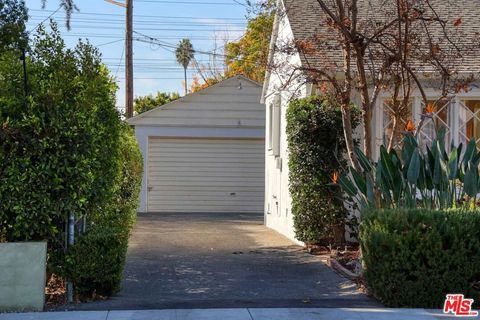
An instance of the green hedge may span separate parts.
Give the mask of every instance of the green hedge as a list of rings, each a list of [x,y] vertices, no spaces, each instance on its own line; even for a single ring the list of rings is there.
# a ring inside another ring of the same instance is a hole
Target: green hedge
[[[346,150],[343,132],[342,118],[340,108],[328,98],[315,97],[292,101],[286,112],[286,130],[289,152],[289,187],[292,198],[292,212],[294,219],[294,225],[297,239],[306,242],[318,242],[328,244],[335,242],[335,233],[343,229],[347,218],[347,211],[344,207],[340,188],[332,183],[331,179],[334,172],[339,172],[347,164],[343,156]]]
[[[368,288],[373,295],[388,306],[401,307],[442,308],[446,293],[462,293],[478,302],[480,298],[480,213],[460,211],[431,211],[424,209],[402,209],[380,210],[370,209],[365,212],[360,228],[360,239],[365,269],[364,275]]]
[[[72,277],[79,293],[86,296],[96,293],[108,295],[118,290],[124,264],[128,238],[135,220],[142,170],[141,154],[131,129],[123,123],[115,106],[116,85],[108,70],[102,62],[99,51],[87,43],[80,42],[75,48],[68,49],[61,37],[56,25],[52,24],[50,33],[40,26],[29,49],[27,65],[29,82],[27,97],[24,91],[22,65],[16,53],[8,52],[0,53],[0,241],[48,240],[49,250],[49,272]],[[66,219],[72,211],[77,219],[86,215],[88,223],[88,233],[77,238],[78,242],[71,248],[66,248]]]
[[[49,247],[61,255],[64,250],[65,219],[71,211],[77,216],[103,212],[111,201],[113,195],[120,154],[119,146],[121,119],[115,105],[115,84],[108,71],[101,63],[99,51],[87,44],[81,42],[73,49],[67,49],[56,28],[53,24],[51,34],[40,27],[28,56],[29,95],[25,98],[23,84],[23,70],[17,55],[8,53],[0,54],[0,225],[4,229],[6,241],[49,240]]]
[[[121,283],[125,261],[128,243],[128,235],[123,228],[104,227],[99,228],[93,228],[81,236],[76,244],[70,248],[67,257],[67,266],[68,272],[74,282],[75,292],[81,300],[87,300],[96,296],[109,296],[118,291]]]
[[[80,236],[78,242],[67,252],[67,262],[68,266],[66,275],[73,279],[76,291],[81,300],[87,300],[93,298],[97,295],[108,296],[118,291],[121,283],[128,245],[128,239],[136,219],[136,211],[138,207],[143,167],[142,156],[132,129],[124,124],[120,142],[120,166],[122,170],[118,172],[113,200],[101,215],[95,215],[91,218],[88,232]]]

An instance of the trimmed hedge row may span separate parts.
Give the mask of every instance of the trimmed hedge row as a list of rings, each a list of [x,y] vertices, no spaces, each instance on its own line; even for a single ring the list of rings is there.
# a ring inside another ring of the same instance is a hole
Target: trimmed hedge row
[[[109,295],[119,289],[123,269],[128,240],[136,215],[142,170],[142,157],[131,128],[123,123],[115,106],[116,85],[102,61],[99,51],[88,43],[79,42],[75,48],[68,49],[61,37],[56,24],[52,23],[50,32],[40,25],[28,53],[28,93],[24,93],[22,64],[15,52],[0,53],[0,159],[0,241],[15,241],[48,240],[49,257],[48,272],[72,278],[80,296]],[[66,219],[70,213],[74,213],[76,220],[84,216],[88,222],[87,233],[77,238],[77,243],[72,247],[66,248]]]
[[[433,211],[425,209],[392,209],[386,210],[366,209],[360,228],[360,239],[365,269],[364,275],[368,288],[374,296],[388,306],[399,307],[442,308],[446,293],[462,293],[478,302],[480,298],[480,213],[457,210],[443,211]]]
[[[338,238],[344,238],[344,227],[347,220],[347,211],[343,204],[342,192],[338,186],[332,184],[332,174],[341,170],[346,164],[344,157],[346,150],[344,139],[341,110],[331,99],[324,97],[310,97],[292,101],[287,109],[286,118],[287,123],[286,130],[289,152],[289,176],[290,184],[289,188],[292,198],[292,211],[296,236],[298,240],[311,243],[323,243],[327,245],[338,242]]]

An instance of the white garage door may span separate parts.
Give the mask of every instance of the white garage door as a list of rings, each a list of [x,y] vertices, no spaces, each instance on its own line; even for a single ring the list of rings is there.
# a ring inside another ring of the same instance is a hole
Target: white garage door
[[[263,212],[264,176],[264,140],[218,139],[189,139],[149,138],[148,159],[148,212]]]

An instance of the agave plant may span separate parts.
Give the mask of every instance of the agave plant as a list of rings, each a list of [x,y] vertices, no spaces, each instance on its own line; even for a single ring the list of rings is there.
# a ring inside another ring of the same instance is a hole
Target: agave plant
[[[480,154],[473,139],[469,142],[464,152],[462,144],[456,146],[452,144],[448,152],[445,145],[445,130],[440,130],[437,137],[426,151],[422,151],[413,135],[407,134],[404,139],[401,151],[392,150],[388,151],[384,146],[380,146],[380,157],[377,163],[371,162],[357,146],[355,150],[362,170],[358,171],[351,167],[348,174],[341,176],[337,181],[345,192],[363,207],[392,208],[405,207],[410,208],[421,207],[435,209],[455,208],[461,206],[475,207],[477,195],[480,191],[480,177],[479,172]]]

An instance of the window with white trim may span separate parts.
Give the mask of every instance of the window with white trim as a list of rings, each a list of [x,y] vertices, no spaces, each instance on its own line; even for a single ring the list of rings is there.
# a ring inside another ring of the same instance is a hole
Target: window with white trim
[[[280,94],[276,94],[271,104],[269,104],[268,127],[268,149],[272,155],[276,156],[280,156],[280,148],[281,126],[281,101]]]
[[[439,100],[429,100],[426,107],[424,102],[421,100],[421,107],[419,112],[424,116],[423,125],[419,129],[420,131],[418,135],[421,147],[425,150],[427,146],[431,146],[433,140],[437,138],[437,134],[441,129],[445,129],[445,134],[446,146],[448,147],[452,140],[452,118],[450,115],[454,101],[451,99],[441,99]]]
[[[480,100],[460,99],[458,102],[458,142],[461,143],[466,144],[472,139],[474,139],[478,147],[480,147]]]
[[[403,134],[408,121],[412,121],[413,109],[413,100],[409,101],[408,106],[394,106],[392,100],[386,98],[383,102],[383,108],[382,112],[383,118],[383,131],[382,138],[384,146],[388,146],[392,141],[392,147],[395,149],[400,149],[402,144],[403,138]]]
[[[270,103],[268,106],[268,145],[268,150],[270,151],[272,150],[273,136],[273,103]]]

